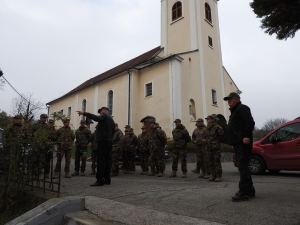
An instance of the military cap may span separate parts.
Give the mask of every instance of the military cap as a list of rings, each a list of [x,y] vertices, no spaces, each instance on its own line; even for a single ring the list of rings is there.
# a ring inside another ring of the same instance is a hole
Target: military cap
[[[202,118],[198,118],[196,122],[204,122]]]
[[[98,111],[99,114],[100,112],[100,111],[104,109],[108,111],[109,112],[110,111],[109,108],[105,107],[101,107]]]
[[[143,122],[148,121],[149,123],[149,119],[154,120],[154,123],[156,121],[155,117],[151,116],[147,116],[143,118],[142,118],[140,122]]]
[[[239,94],[235,92],[231,92],[227,97],[224,97],[224,101],[228,101],[227,100],[235,97],[237,98],[240,98]]]
[[[146,129],[147,127],[146,126],[142,126],[141,130],[142,129]]]
[[[15,119],[22,119],[22,116],[20,115],[16,115],[12,118]]]
[[[68,118],[66,118],[61,120],[63,121],[61,122],[65,123],[70,122],[70,119]]]
[[[180,122],[181,124],[181,120],[179,119],[177,119],[173,122],[175,123]]]
[[[40,118],[48,118],[48,115],[46,114],[42,114],[41,113]]]
[[[215,121],[216,121],[215,117],[212,116],[214,115],[210,115],[205,118],[206,119],[211,119]]]
[[[86,121],[84,120],[82,120],[81,119],[80,124],[82,123],[86,124]]]
[[[128,129],[132,127],[130,125],[126,125],[124,128]]]

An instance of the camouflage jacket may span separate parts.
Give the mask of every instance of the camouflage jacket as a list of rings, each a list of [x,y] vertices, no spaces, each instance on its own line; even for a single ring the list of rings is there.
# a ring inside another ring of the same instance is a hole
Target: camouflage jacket
[[[206,143],[201,141],[201,140],[206,139],[205,134],[206,129],[207,129],[205,125],[201,125],[203,126],[198,127],[193,131],[192,138],[193,143],[194,143],[198,146],[205,145]]]
[[[148,134],[149,133],[143,132],[138,136],[137,144],[139,152],[146,152],[148,151],[149,153],[150,147],[150,135]]]
[[[134,134],[130,135],[125,135],[123,139],[122,138],[121,147],[122,151],[127,152],[134,152],[137,145],[137,136]]]
[[[206,137],[206,141],[208,149],[208,150],[212,150],[221,149],[221,140],[224,134],[223,131],[222,127],[214,123],[212,124],[207,126],[207,128],[204,134]]]
[[[165,132],[159,128],[155,127],[157,128],[152,129],[150,136],[150,142],[152,146],[152,151],[162,151],[164,148],[167,142],[167,138]]]
[[[123,132],[119,129],[117,131],[116,129],[113,135],[113,145],[112,143],[113,147],[113,151],[115,149],[118,149],[120,147],[121,139],[122,141],[124,134],[123,136]]]
[[[62,149],[66,149],[71,150],[72,148],[73,143],[75,139],[75,136],[73,130],[72,131],[70,127],[67,127],[63,126],[57,130],[57,141],[58,143]]]
[[[88,146],[88,145],[91,140],[91,132],[86,126],[82,127],[81,126],[75,131],[76,143],[76,147],[84,147],[84,148]]]
[[[55,132],[52,127],[45,123],[46,124],[41,123],[40,119],[39,121],[34,124],[30,127],[31,137],[31,142],[33,146],[34,149],[47,149],[54,145],[53,140],[51,139],[55,139],[55,135],[54,134]]]
[[[10,148],[8,147],[15,148],[20,148],[25,147],[28,143],[27,144],[28,136],[28,132],[26,128],[21,125],[15,124],[14,124],[5,129],[4,131],[2,139],[3,144],[4,148]]]
[[[96,151],[97,149],[97,138],[96,131],[94,131],[91,136],[91,142],[90,140],[91,144],[91,147],[92,151]]]
[[[174,142],[173,147],[176,148],[186,148],[187,143],[191,141],[191,139],[189,135],[189,133],[185,127],[181,124],[180,126],[175,128],[172,132]]]

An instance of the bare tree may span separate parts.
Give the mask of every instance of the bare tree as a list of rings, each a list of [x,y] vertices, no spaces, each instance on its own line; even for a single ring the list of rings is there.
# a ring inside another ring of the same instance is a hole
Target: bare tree
[[[284,118],[277,118],[275,119],[270,119],[265,122],[261,130],[266,134],[267,133],[273,130],[284,123],[288,122],[288,120]]]
[[[12,114],[15,115],[22,115],[23,119],[25,123],[29,123],[33,122],[35,118],[38,118],[40,111],[46,109],[45,104],[41,103],[41,102],[34,99],[33,98],[33,94],[30,93],[26,95],[22,94],[22,98],[21,96],[14,98],[13,97],[12,104]]]

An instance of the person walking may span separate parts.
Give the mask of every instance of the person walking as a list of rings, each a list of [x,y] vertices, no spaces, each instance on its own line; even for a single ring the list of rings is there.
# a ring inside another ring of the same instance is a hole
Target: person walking
[[[111,182],[110,172],[111,170],[111,158],[112,144],[113,136],[115,128],[115,124],[114,121],[109,113],[109,109],[107,107],[103,107],[98,110],[99,116],[89,113],[81,111],[76,111],[79,116],[83,115],[93,120],[98,122],[96,130],[97,136],[97,165],[96,182],[89,186],[103,186],[104,184],[109,185]]]
[[[255,197],[255,190],[249,168],[249,163],[251,155],[253,144],[253,140],[252,131],[253,133],[255,123],[253,118],[249,107],[241,103],[239,94],[235,92],[231,92],[227,97],[224,97],[224,101],[227,101],[230,108],[231,114],[228,124],[228,144],[233,146],[236,156],[238,169],[240,173],[239,190],[235,195],[231,197],[231,201],[242,201],[246,200],[250,197]]]

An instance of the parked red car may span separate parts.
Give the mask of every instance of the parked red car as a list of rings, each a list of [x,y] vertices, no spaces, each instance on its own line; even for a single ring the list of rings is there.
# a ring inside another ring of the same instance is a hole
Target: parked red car
[[[278,127],[271,132],[259,141],[254,142],[252,151],[252,155],[250,160],[249,167],[252,174],[263,174],[267,170],[273,173],[277,173],[281,170],[300,171],[300,117],[296,118],[296,119],[286,123]],[[235,166],[237,166],[236,161],[235,154],[233,160]]]

